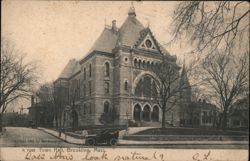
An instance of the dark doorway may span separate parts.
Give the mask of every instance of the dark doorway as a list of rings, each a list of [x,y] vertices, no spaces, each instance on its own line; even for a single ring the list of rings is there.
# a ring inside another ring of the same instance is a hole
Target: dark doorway
[[[143,110],[143,120],[146,121],[150,121],[150,109],[149,105],[146,105]]]
[[[137,104],[134,108],[134,115],[133,113],[134,117],[134,120],[137,121],[141,121],[140,118],[141,109],[140,105]]]
[[[159,121],[159,108],[156,106],[153,107],[152,117],[152,121],[157,122]]]

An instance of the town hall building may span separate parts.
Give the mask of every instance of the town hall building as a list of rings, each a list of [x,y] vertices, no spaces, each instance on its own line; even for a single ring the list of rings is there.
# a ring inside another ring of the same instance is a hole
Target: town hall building
[[[120,125],[126,124],[129,120],[133,120],[137,122],[148,123],[161,123],[162,111],[153,98],[151,90],[155,84],[155,80],[159,79],[153,71],[160,63],[162,59],[162,54],[166,55],[171,63],[176,63],[176,56],[171,56],[155,38],[149,27],[144,27],[136,17],[135,9],[133,6],[129,9],[127,18],[119,29],[116,25],[116,20],[113,20],[111,26],[106,25],[101,34],[85,57],[79,60],[74,59],[70,60],[63,70],[58,78],[54,83],[55,90],[57,90],[61,113],[60,117],[64,119],[65,126],[70,125],[74,126],[101,125],[100,118],[103,113],[108,113],[114,109],[119,116],[114,122]],[[180,122],[180,108],[173,108],[175,109],[167,113],[166,122],[169,121],[178,126]],[[190,101],[191,93],[186,100]]]

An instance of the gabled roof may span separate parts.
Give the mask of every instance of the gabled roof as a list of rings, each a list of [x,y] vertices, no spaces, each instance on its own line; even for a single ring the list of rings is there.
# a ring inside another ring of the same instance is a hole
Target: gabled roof
[[[113,27],[109,28],[105,27],[101,34],[95,42],[89,51],[88,50],[87,56],[91,54],[94,51],[98,51],[107,53],[111,53],[114,48],[118,46],[122,46],[135,47],[135,46],[142,37],[142,35],[141,35],[143,31],[150,32],[151,35],[155,42],[158,49],[161,52],[165,54],[172,60],[176,60],[176,58],[170,55],[168,51],[159,43],[156,40],[153,36],[149,28],[145,28],[141,23],[141,22],[136,19],[136,15],[134,7],[131,7],[129,10],[127,19],[125,21],[119,29]],[[63,71],[60,75],[59,78],[68,78],[73,75],[80,70],[80,67],[79,62],[73,59],[69,61],[69,62],[66,66]],[[84,58],[80,60],[82,61]]]
[[[80,70],[80,66],[79,62],[75,59],[71,59],[65,67],[59,76],[59,78],[68,78]]]

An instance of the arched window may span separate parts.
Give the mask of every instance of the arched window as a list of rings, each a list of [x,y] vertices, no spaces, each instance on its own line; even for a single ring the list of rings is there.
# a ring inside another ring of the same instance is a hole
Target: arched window
[[[110,73],[110,67],[108,62],[106,62],[105,65],[105,76],[108,77],[109,77]]]
[[[104,106],[104,113],[108,113],[109,111],[109,102],[107,101],[105,101]]]
[[[104,85],[105,91],[105,93],[109,93],[109,83],[107,82],[106,81]]]
[[[155,63],[151,62],[151,67],[152,71],[154,68],[154,64]]]
[[[146,62],[144,61],[143,60],[142,67],[145,68],[145,66]]]
[[[136,58],[134,61],[134,66],[137,67],[138,67],[138,62]]]
[[[124,88],[127,92],[128,88],[128,82],[126,80],[124,84]]]
[[[141,60],[139,60],[139,62],[138,67],[141,68]]]
[[[147,65],[147,69],[151,68],[150,67],[150,62],[148,60]]]

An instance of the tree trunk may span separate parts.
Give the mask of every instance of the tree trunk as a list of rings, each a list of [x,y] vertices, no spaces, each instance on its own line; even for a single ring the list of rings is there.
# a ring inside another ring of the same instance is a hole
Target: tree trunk
[[[163,107],[162,114],[162,128],[165,128],[165,110],[166,112],[165,107]]]
[[[2,127],[2,115],[4,114],[0,113],[0,131],[1,133],[3,128]]]
[[[222,128],[224,131],[227,127],[227,111],[225,111],[227,110],[223,111],[223,115],[222,124]]]

